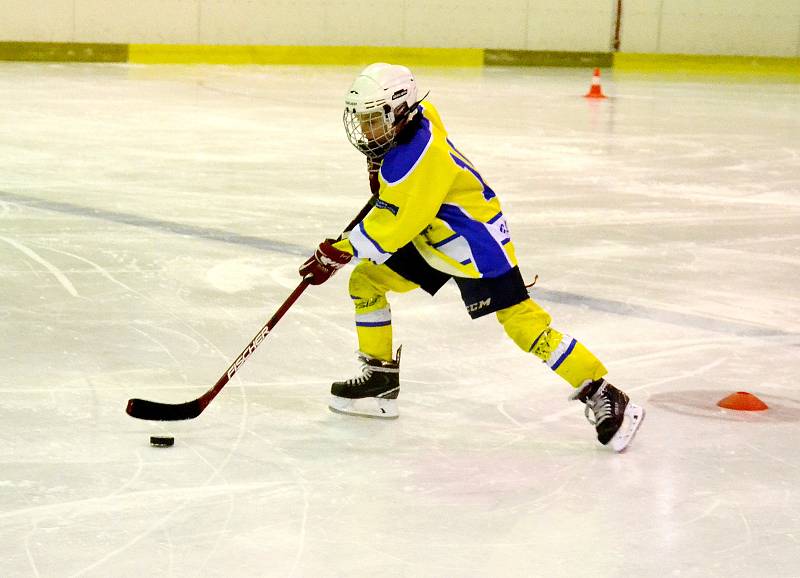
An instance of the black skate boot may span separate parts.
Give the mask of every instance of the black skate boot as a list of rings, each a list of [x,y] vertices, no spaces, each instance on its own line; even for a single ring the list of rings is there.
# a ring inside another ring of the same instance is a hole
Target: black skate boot
[[[586,404],[585,414],[589,422],[595,426],[599,443],[610,446],[615,452],[621,452],[629,445],[645,417],[644,408],[629,402],[629,396],[601,378],[595,381],[587,383],[572,394],[569,399],[577,399]]]
[[[367,417],[374,417],[386,419],[393,419],[398,417],[397,399],[399,392],[399,370],[400,348],[398,348],[395,361],[381,361],[360,352],[359,359],[362,363],[361,374],[345,381],[332,383],[331,396],[329,407],[334,412]]]

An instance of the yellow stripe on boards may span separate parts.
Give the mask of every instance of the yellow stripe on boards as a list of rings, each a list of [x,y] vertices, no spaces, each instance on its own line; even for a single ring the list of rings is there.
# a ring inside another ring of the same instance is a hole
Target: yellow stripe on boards
[[[14,61],[85,62],[125,62],[149,64],[363,65],[379,61],[397,62],[410,66],[445,66],[481,68],[485,66],[610,66],[612,57],[614,73],[630,73],[682,75],[726,75],[746,77],[768,77],[800,81],[800,57],[734,56],[675,54],[561,52],[467,48],[431,48],[352,46],[299,46],[126,44],[35,42],[0,42],[0,60]]]
[[[483,66],[484,49],[415,48],[395,47],[313,46],[271,46],[130,44],[129,49],[129,62],[144,64],[247,64],[268,65],[272,64],[293,65],[364,65],[379,61],[400,62],[409,66]]]
[[[748,56],[731,56],[663,54],[614,53],[614,72],[655,73],[684,73],[708,75],[723,74],[744,75],[795,76],[800,78],[800,58],[791,58]]]
[[[38,42],[8,42],[0,41],[0,61],[66,62],[126,62],[128,58],[128,46],[124,44],[96,43]]]

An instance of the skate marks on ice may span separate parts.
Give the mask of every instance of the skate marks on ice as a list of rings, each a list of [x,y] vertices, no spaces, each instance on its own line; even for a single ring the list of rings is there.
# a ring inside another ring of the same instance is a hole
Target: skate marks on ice
[[[44,200],[0,190],[0,201],[84,218],[88,217],[126,225],[145,228],[160,232],[243,246],[265,251],[288,255],[305,256],[309,253],[309,248],[295,244],[249,235],[242,235],[220,229],[201,227],[113,211],[99,209],[61,202]],[[568,305],[586,307],[593,310],[629,317],[641,318],[680,326],[745,337],[800,337],[798,333],[770,327],[669,310],[650,306],[636,305],[616,300],[597,298],[586,295],[537,287],[533,293],[534,299]],[[74,291],[69,280],[46,264],[41,263],[52,272],[70,293]],[[10,239],[3,240],[38,261],[22,246]]]
[[[36,522],[24,540],[24,552],[30,568],[36,576],[48,574],[47,564],[51,561],[42,550],[41,543],[62,529],[79,525],[78,521],[100,517],[107,511],[126,512],[139,509],[144,502],[155,512],[152,517],[137,523],[132,523],[113,533],[119,538],[110,549],[102,552],[86,552],[73,560],[70,575],[91,574],[111,560],[124,558],[123,554],[142,544],[155,541],[167,545],[172,559],[173,546],[168,530],[199,502],[213,501],[218,508],[225,510],[219,527],[214,529],[214,540],[198,559],[202,569],[218,548],[232,519],[237,495],[272,491],[272,484],[236,484],[229,481],[224,472],[227,465],[237,454],[247,426],[249,405],[246,391],[240,389],[241,413],[237,420],[237,434],[216,465],[204,456],[185,435],[179,442],[179,447],[195,456],[209,468],[208,476],[193,487],[146,490],[137,489],[143,468],[143,454],[137,450],[134,470],[127,479],[120,478],[120,484],[103,496],[65,500],[58,502],[14,509],[0,513],[0,518],[16,524],[18,519],[35,518]],[[134,295],[143,302],[151,303],[184,328],[185,332],[174,330],[187,339],[206,344],[222,364],[227,361],[227,355],[185,320],[155,299],[122,282],[96,262],[68,252],[47,248],[47,250],[74,258],[88,264],[104,278]],[[32,250],[0,235],[1,239],[52,273],[70,294],[72,285],[62,272]],[[131,329],[154,343],[185,372],[170,348],[149,333],[147,323],[142,330],[134,325]],[[286,492],[285,483],[281,482],[277,491]],[[164,533],[163,539],[152,536]],[[34,537],[39,545],[31,545]],[[51,394],[58,390],[49,387]]]
[[[800,422],[800,399],[794,399],[783,396],[762,393],[757,390],[749,390],[766,403],[769,409],[762,411],[740,411],[724,409],[715,405],[718,401],[731,393],[729,390],[684,390],[664,392],[649,395],[648,404],[679,414],[716,420],[750,423],[777,423]]]
[[[0,235],[0,240],[15,248],[32,260],[38,263],[47,269],[70,295],[74,297],[78,297],[78,292],[70,280],[61,270],[28,247],[14,240]]]

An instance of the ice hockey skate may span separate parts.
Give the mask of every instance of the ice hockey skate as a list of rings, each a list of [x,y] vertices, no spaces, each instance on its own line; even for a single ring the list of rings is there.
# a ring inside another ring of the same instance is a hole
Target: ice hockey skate
[[[359,359],[362,364],[360,374],[345,381],[332,383],[329,408],[336,413],[385,419],[394,419],[398,417],[397,399],[399,392],[399,369],[400,349],[398,349],[396,359],[392,361],[383,361],[359,352]]]
[[[632,441],[645,416],[645,409],[630,402],[628,396],[602,378],[593,382],[589,382],[577,390],[569,398],[573,400],[580,400],[586,405],[585,414],[589,422],[595,426],[599,443],[609,446],[616,452],[622,452]]]

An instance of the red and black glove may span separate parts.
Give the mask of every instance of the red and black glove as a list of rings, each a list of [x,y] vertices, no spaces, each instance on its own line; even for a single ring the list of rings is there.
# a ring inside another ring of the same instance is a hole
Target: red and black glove
[[[325,239],[318,247],[313,256],[306,260],[299,269],[300,275],[305,279],[309,280],[310,284],[315,285],[319,285],[325,282],[337,271],[350,261],[352,255],[333,246],[335,240],[331,239]]]

